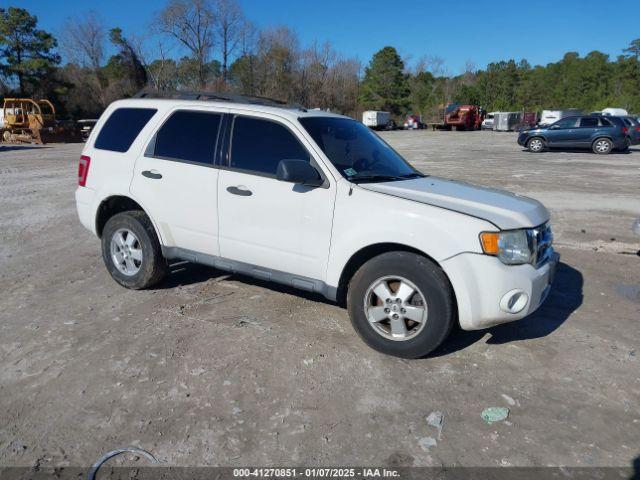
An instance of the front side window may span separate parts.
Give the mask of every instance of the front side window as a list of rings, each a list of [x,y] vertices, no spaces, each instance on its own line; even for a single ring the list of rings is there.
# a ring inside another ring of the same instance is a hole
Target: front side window
[[[553,124],[554,127],[563,129],[568,128],[574,128],[578,119],[577,117],[568,117],[560,120]]]
[[[94,148],[122,153],[128,151],[137,136],[157,110],[145,108],[119,108],[114,110],[102,127],[94,144]]]
[[[230,168],[271,176],[275,176],[279,162],[286,159],[311,161],[310,156],[308,152],[287,127],[272,121],[256,118],[237,116],[234,121],[230,157]]]
[[[307,117],[298,119],[303,126],[333,164],[343,176],[353,182],[401,180],[423,176],[409,164],[385,142],[368,128],[361,123],[351,119],[332,117]]]
[[[156,136],[154,157],[172,159],[208,165],[213,165],[216,142],[222,115],[218,113],[188,110],[180,110],[172,114],[159,130]]]

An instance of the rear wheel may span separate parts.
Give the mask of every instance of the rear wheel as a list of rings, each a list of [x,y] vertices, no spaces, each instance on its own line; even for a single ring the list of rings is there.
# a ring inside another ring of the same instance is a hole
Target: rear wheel
[[[537,153],[541,152],[544,150],[545,146],[543,139],[539,137],[534,137],[527,141],[527,148],[530,152]]]
[[[606,138],[598,138],[593,142],[592,147],[593,152],[597,154],[608,154],[612,151],[613,147],[613,143],[610,139]]]
[[[617,150],[619,151],[625,153],[623,152],[628,152],[631,146],[631,141],[628,137],[625,142],[625,146]]]
[[[447,337],[454,322],[454,309],[452,289],[447,278],[440,268],[429,260],[417,254],[406,252],[389,252],[373,258],[366,263],[358,270],[349,283],[347,298],[347,306],[352,323],[356,331],[369,346],[383,353],[404,358],[418,358],[426,355],[438,347]]]
[[[150,220],[143,211],[127,211],[113,216],[107,221],[102,234],[102,249],[103,259],[108,271],[117,282],[130,289],[144,289],[159,283],[168,273],[168,265],[162,254],[159,242]]]

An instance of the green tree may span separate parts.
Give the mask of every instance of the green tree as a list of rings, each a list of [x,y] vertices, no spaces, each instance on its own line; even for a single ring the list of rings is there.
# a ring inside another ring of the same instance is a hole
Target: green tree
[[[18,89],[21,95],[27,94],[27,87],[33,90],[45,80],[53,71],[56,64],[60,63],[60,57],[53,51],[57,46],[57,41],[51,34],[43,30],[37,29],[37,17],[30,15],[28,11],[22,8],[10,7],[8,9],[0,8],[0,72],[10,82],[17,80]]]
[[[431,72],[424,71],[420,71],[411,76],[409,80],[410,91],[409,98],[412,111],[425,116],[428,108],[438,103],[436,96],[435,97],[436,83],[435,78]]]
[[[110,58],[109,64],[117,63],[122,70],[124,75],[131,81],[134,88],[139,89],[143,88],[147,82],[147,73],[141,62],[139,57],[135,50],[129,41],[123,37],[121,29],[116,27],[110,30],[109,35],[111,43],[119,49],[119,53]]]
[[[640,60],[640,39],[635,39],[630,43],[629,47],[623,50],[627,55],[628,57],[632,57],[636,59],[636,60]]]
[[[395,48],[388,46],[375,53],[370,63],[366,68],[359,95],[362,106],[366,108],[388,111],[395,115],[405,114],[409,106],[409,95],[410,91],[407,76],[404,72],[404,64]]]

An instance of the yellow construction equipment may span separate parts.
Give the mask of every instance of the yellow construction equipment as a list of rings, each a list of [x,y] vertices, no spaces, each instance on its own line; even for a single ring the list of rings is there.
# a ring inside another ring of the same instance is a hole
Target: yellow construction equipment
[[[55,107],[50,101],[45,99],[15,98],[5,98],[2,115],[2,138],[4,142],[16,143],[21,142],[42,144],[47,141],[60,140],[72,133],[58,126],[56,119]]]

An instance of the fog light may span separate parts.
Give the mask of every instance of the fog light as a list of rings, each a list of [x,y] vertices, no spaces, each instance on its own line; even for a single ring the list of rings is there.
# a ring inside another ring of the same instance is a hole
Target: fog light
[[[518,289],[514,289],[505,294],[502,298],[500,302],[500,307],[504,312],[514,314],[518,313],[523,310],[526,306],[528,302],[529,298],[527,294],[523,291]]]

